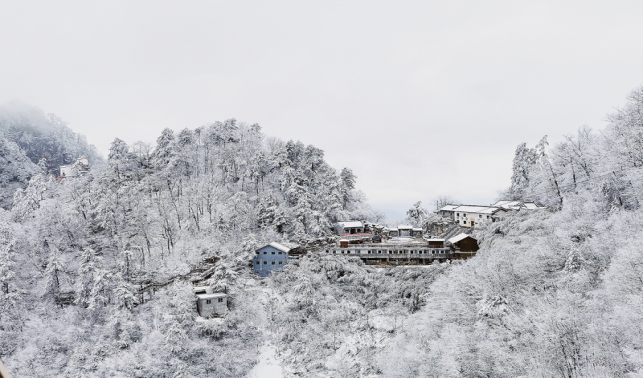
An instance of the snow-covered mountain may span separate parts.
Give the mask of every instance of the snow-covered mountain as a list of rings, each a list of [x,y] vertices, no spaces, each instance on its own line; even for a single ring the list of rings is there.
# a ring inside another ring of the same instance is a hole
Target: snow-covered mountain
[[[255,373],[259,359],[281,364],[283,376],[488,377],[635,377],[643,373],[643,269],[641,209],[643,194],[643,87],[630,94],[626,105],[609,116],[610,124],[598,133],[585,128],[558,145],[548,146],[545,138],[533,148],[517,146],[511,186],[502,197],[532,201],[548,206],[548,210],[512,212],[502,220],[474,230],[482,248],[470,260],[424,266],[388,268],[364,265],[359,259],[312,252],[262,280],[255,278],[248,264],[256,248],[271,241],[283,242],[325,236],[333,222],[346,219],[383,220],[354,188],[355,178],[348,167],[339,172],[324,162],[323,151],[303,143],[264,137],[259,127],[230,120],[180,132],[164,129],[155,146],[114,140],[106,164],[94,164],[85,176],[55,180],[23,158],[11,158],[27,187],[4,186],[3,196],[15,198],[10,211],[0,212],[0,356],[14,376],[158,376],[237,377]],[[204,319],[196,315],[191,279],[203,273],[205,263],[209,273],[202,281],[228,293],[228,312],[224,318]],[[2,157],[30,155],[14,140]],[[409,216],[422,214],[419,202]]]

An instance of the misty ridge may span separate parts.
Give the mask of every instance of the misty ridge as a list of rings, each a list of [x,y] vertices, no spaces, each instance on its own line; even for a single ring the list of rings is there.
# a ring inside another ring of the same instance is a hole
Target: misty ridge
[[[517,146],[510,185],[497,200],[532,201],[546,210],[511,212],[498,221],[477,225],[468,231],[481,246],[474,258],[417,266],[370,265],[355,256],[324,253],[335,223],[357,219],[365,224],[394,226],[356,188],[357,177],[349,167],[332,167],[325,161],[324,152],[310,144],[264,135],[260,126],[229,119],[191,129],[164,129],[154,145],[113,140],[106,158],[56,115],[46,115],[37,108],[17,102],[0,105],[0,358],[14,377],[236,377],[253,376],[268,354],[282,377],[633,377],[643,375],[643,208],[643,86],[630,92],[623,106],[607,116],[609,123],[602,131],[581,127],[561,143],[549,145],[546,137]],[[405,223],[435,237],[457,225],[435,211],[444,204],[458,204],[445,193],[430,210],[411,197]],[[252,272],[257,250],[274,242],[300,254],[263,279]],[[223,316],[200,316],[195,300],[195,286],[227,295]],[[60,166],[72,166],[81,157],[87,159],[88,170],[62,175]]]

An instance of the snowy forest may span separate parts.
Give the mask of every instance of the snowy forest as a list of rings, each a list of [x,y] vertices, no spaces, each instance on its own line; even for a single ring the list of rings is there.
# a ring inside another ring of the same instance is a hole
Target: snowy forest
[[[551,147],[545,137],[533,146],[519,145],[514,156],[511,183],[499,199],[530,200],[546,206],[548,210],[510,213],[504,220],[474,229],[481,248],[473,259],[423,266],[378,267],[365,265],[357,258],[311,252],[265,278],[254,277],[249,263],[257,248],[271,242],[306,243],[328,237],[332,223],[350,218],[380,223],[387,221],[356,188],[356,177],[349,167],[338,170],[325,163],[323,151],[311,145],[264,136],[259,125],[227,120],[192,129],[164,130],[153,145],[114,140],[106,159],[58,118],[31,107],[13,104],[0,110],[0,358],[15,377],[141,377],[245,377],[258,362],[262,348],[271,345],[285,377],[631,377],[643,375],[643,217],[643,90],[641,86],[628,95],[625,104],[607,116],[607,127],[595,131],[585,126]],[[214,273],[202,282],[228,294],[228,313],[224,317],[207,319],[197,316],[192,285],[207,260]],[[86,156],[92,169],[85,175],[60,179],[56,167]],[[409,222],[430,228],[438,219],[415,204],[409,211]],[[142,292],[152,282],[156,290]]]

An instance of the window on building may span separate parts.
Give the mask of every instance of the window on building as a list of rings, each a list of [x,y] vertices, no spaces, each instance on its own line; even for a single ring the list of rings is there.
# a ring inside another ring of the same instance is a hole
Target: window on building
[[[282,265],[284,263],[281,261],[279,261],[279,265]]]
[[[267,253],[267,251],[264,251],[263,254],[266,255]]]
[[[457,213],[455,214],[458,216],[461,214]]]
[[[266,261],[264,261],[264,265],[265,265],[269,262]]]
[[[260,263],[260,261],[257,260],[256,263],[258,266]]]
[[[280,251],[277,253],[280,255],[283,253]]]
[[[355,250],[356,255],[357,254],[360,254],[361,252],[361,250]]]
[[[206,299],[206,304],[211,304],[211,300],[209,298],[207,301]]]
[[[479,218],[482,218],[482,215],[479,215]]]
[[[221,303],[223,302],[223,298],[218,298],[218,302]]]
[[[272,251],[273,256],[275,253],[275,251]]]
[[[274,261],[272,261],[272,265],[275,265],[277,263]]]

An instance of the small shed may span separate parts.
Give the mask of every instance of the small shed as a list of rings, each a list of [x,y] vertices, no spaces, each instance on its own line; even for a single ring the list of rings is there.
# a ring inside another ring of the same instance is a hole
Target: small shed
[[[347,248],[349,243],[349,240],[347,239],[340,239],[339,241],[341,249],[342,248]]]
[[[415,238],[421,238],[423,235],[423,229],[421,228],[413,228],[411,232],[411,236]]]
[[[197,309],[200,316],[204,317],[219,316],[224,315],[227,311],[227,295],[224,293],[214,293],[210,294],[197,294]]]

